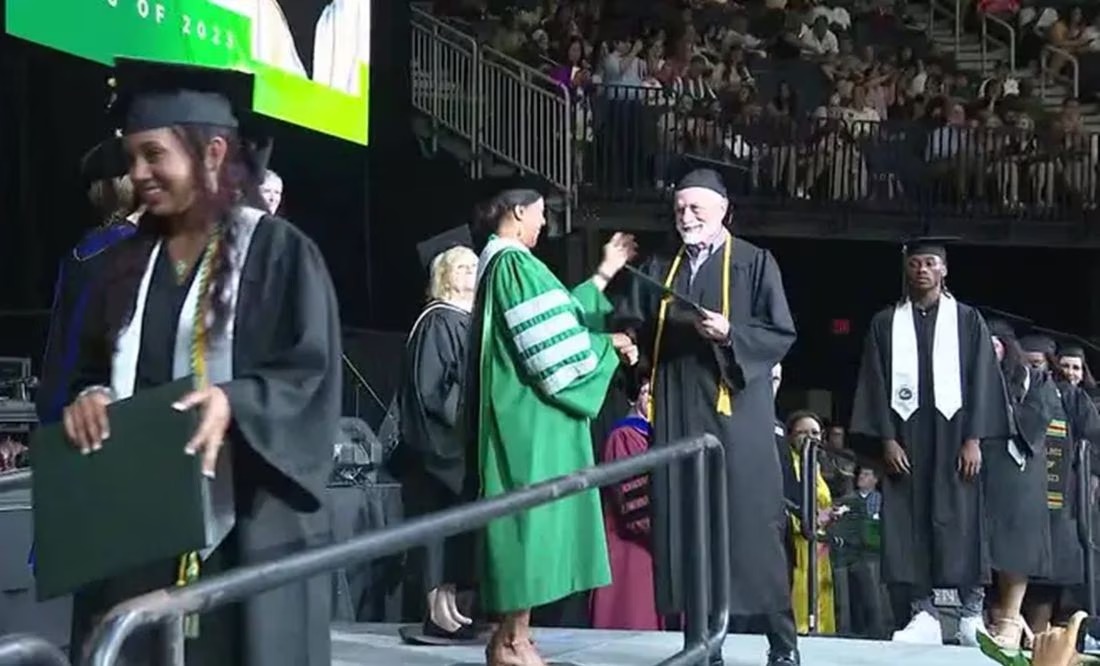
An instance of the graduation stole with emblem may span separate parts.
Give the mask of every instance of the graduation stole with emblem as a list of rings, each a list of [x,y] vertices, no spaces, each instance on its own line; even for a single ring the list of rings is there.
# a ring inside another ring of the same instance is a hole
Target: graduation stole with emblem
[[[657,371],[659,360],[660,347],[666,321],[668,308],[672,300],[671,296],[666,294],[662,297],[658,311],[650,383],[651,389],[656,386]],[[732,248],[735,239],[730,233],[723,248],[722,279],[722,298],[721,313],[728,321],[730,314],[730,275]],[[719,414],[727,416],[732,415],[732,398],[728,387],[719,378],[716,400],[716,410]],[[665,289],[671,289],[685,253],[685,246],[681,246],[670,267],[664,282]],[[651,399],[648,409],[648,421],[654,422],[655,401]]]
[[[1047,499],[1048,509],[1052,511],[1062,510],[1065,506],[1065,497],[1070,477],[1070,465],[1071,455],[1067,449],[1071,441],[1069,437],[1068,426],[1066,420],[1056,418],[1051,420],[1047,427],[1046,436]]]
[[[222,235],[220,229],[212,234],[199,266],[197,278],[199,282],[199,300],[194,312],[193,331],[190,348],[190,363],[196,391],[205,388],[209,385],[206,359],[206,354],[208,343],[208,318],[211,300],[209,290],[213,264],[219,249]],[[176,585],[183,586],[192,583],[199,578],[201,563],[200,553],[193,551],[181,556],[179,560]],[[184,617],[184,635],[188,638],[197,638],[199,631],[199,614],[192,614]]]

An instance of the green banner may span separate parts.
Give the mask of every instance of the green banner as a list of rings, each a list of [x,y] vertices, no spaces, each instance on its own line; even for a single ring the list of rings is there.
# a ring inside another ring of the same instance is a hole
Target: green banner
[[[320,18],[289,21],[281,3],[287,7],[305,0],[5,0],[7,32],[13,36],[108,65],[118,56],[243,70],[255,74],[254,110],[259,113],[364,145],[368,142],[370,0],[321,0]],[[303,43],[313,45],[312,53],[301,53]]]

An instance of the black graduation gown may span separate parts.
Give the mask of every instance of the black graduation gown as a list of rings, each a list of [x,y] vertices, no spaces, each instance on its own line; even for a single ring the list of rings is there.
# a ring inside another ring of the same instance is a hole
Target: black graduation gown
[[[790,609],[790,590],[783,538],[786,524],[782,475],[774,433],[775,415],[770,369],[782,360],[797,336],[778,267],[771,253],[739,238],[733,238],[730,272],[731,342],[726,346],[703,340],[692,324],[696,316],[674,305],[669,308],[656,369],[656,383],[652,389],[654,446],[661,446],[686,437],[710,432],[725,444],[728,477],[731,548],[731,612],[735,615],[766,614]],[[682,611],[685,601],[683,583],[688,552],[683,547],[689,508],[682,502],[686,479],[681,468],[673,467],[653,472],[653,548],[658,609],[665,614]],[[718,248],[700,267],[693,281],[686,256],[673,283],[676,289],[712,311],[721,312],[723,248]],[[636,281],[620,308],[621,323],[638,330],[640,350],[652,354],[660,295]],[[653,257],[641,269],[659,281],[665,281],[672,257]],[[719,382],[727,383],[734,403],[731,416],[720,415],[715,407]]]
[[[1058,390],[1061,398],[1055,418],[1061,420],[1067,426],[1059,443],[1064,447],[1062,453],[1069,464],[1059,470],[1050,467],[1047,473],[1059,475],[1062,483],[1052,480],[1050,490],[1061,489],[1065,494],[1062,508],[1048,510],[1052,557],[1052,564],[1049,576],[1038,582],[1061,586],[1082,584],[1084,580],[1084,552],[1078,536],[1078,509],[1077,474],[1079,466],[1076,443],[1084,439],[1094,442],[1100,442],[1100,416],[1090,397],[1085,391],[1065,383],[1058,383]]]
[[[959,351],[961,358],[962,408],[948,421],[934,406],[932,367],[933,340],[938,304],[923,314],[913,308],[919,358],[919,409],[903,422],[891,407],[891,358],[893,305],[876,314],[867,333],[853,405],[851,431],[879,441],[894,439],[906,450],[912,471],[910,475],[886,475],[883,480],[882,537],[884,583],[909,584],[921,590],[979,585],[989,580],[989,558],[983,532],[981,482],[963,480],[957,470],[957,459],[965,439],[1007,438],[1009,421],[999,366],[988,329],[978,310],[958,302]]]
[[[94,229],[86,234],[62,263],[56,283],[46,347],[39,376],[40,381],[36,394],[36,411],[41,424],[59,422],[69,394],[69,389],[76,367],[87,304],[94,283],[102,273],[107,249],[129,237],[136,231],[136,226],[126,220]]]
[[[1026,459],[1023,470],[1008,452],[1008,438],[987,439],[982,445],[982,477],[991,566],[994,570],[1032,577],[1049,576],[1051,563],[1050,524],[1047,509],[1046,439],[1048,426],[1055,414],[1060,413],[1060,396],[1048,372],[1028,368],[1029,382],[1027,391],[1018,402],[1014,397],[1022,391],[1022,386],[1006,392],[1012,415],[1012,439]]]
[[[329,517],[323,506],[326,486],[330,477],[341,406],[341,336],[335,292],[321,254],[312,241],[285,220],[267,216],[257,225],[243,271],[235,319],[233,355],[234,380],[221,386],[229,398],[233,419],[225,445],[233,449],[233,478],[237,516],[235,527],[202,567],[202,576],[282,557],[329,541]],[[328,576],[317,576],[202,615],[199,638],[187,641],[186,658],[189,665],[234,664],[244,666],[331,666],[331,584]],[[171,381],[176,322],[187,290],[176,283],[166,252],[161,253],[151,284],[144,317],[136,389]],[[79,591],[74,599],[73,651],[87,635],[96,617],[125,599],[176,582],[176,561],[151,564]],[[75,387],[110,384],[110,359],[94,352],[102,345],[91,339],[83,348]],[[120,666],[160,664],[149,632],[127,641]],[[124,261],[123,252],[147,257],[150,244],[141,233],[112,249],[114,261]],[[102,313],[94,301],[88,314]]]
[[[402,483],[403,505],[407,516],[412,517],[443,510],[477,497],[468,481],[465,442],[457,425],[470,326],[470,314],[452,305],[436,302],[430,304],[411,332],[405,351],[402,382],[398,394],[402,442],[396,453],[398,474]],[[467,550],[469,539],[467,535],[459,535],[443,542],[410,552],[408,599],[422,607],[427,592],[445,582],[468,584],[472,554]]]

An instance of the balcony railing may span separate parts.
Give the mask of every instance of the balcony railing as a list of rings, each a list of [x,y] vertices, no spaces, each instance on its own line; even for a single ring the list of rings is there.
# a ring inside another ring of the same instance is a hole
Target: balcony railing
[[[852,114],[839,111],[820,118],[729,118],[714,104],[697,104],[688,99],[676,99],[660,89],[592,87],[580,102],[584,126],[578,133],[582,194],[594,200],[635,201],[660,200],[683,170],[682,155],[695,156],[724,171],[734,196],[768,206],[796,207],[801,202],[814,209],[837,209],[914,215],[1011,216],[1051,219],[1072,219],[1097,207],[1098,136],[1090,133],[1006,128],[950,127],[918,122],[872,122],[852,120]]]

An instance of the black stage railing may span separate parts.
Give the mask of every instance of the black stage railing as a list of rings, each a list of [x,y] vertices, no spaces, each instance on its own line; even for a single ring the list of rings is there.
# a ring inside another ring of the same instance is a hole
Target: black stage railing
[[[0,666],[69,666],[69,660],[58,648],[41,638],[34,636],[22,634],[15,634],[0,637]]]
[[[83,663],[93,666],[112,666],[126,640],[138,629],[159,624],[165,627],[163,648],[167,664],[183,664],[182,618],[246,598],[280,586],[363,561],[399,552],[439,539],[483,527],[490,521],[588,490],[617,483],[684,460],[690,480],[683,485],[693,518],[685,548],[691,565],[689,580],[685,582],[689,597],[685,615],[684,649],[658,666],[682,666],[706,662],[709,655],[719,651],[728,627],[730,582],[727,483],[724,452],[718,439],[706,435],[663,446],[630,458],[589,468],[500,496],[411,520],[395,527],[258,565],[251,565],[202,580],[192,585],[158,590],[120,604],[107,614],[85,646]]]
[[[716,99],[699,101],[658,88],[591,86],[576,91],[576,162],[584,200],[641,202],[660,199],[682,171],[681,155],[699,156],[726,170],[737,201],[775,207],[911,215],[959,215],[973,217],[1013,217],[1070,221],[1085,218],[1096,209],[1100,136],[1089,132],[1069,132],[1056,128],[1038,130],[1028,117],[1017,118],[1013,126],[946,125],[940,121],[870,121],[852,109],[824,108],[812,116],[806,110],[794,117],[769,115],[756,105]]]

